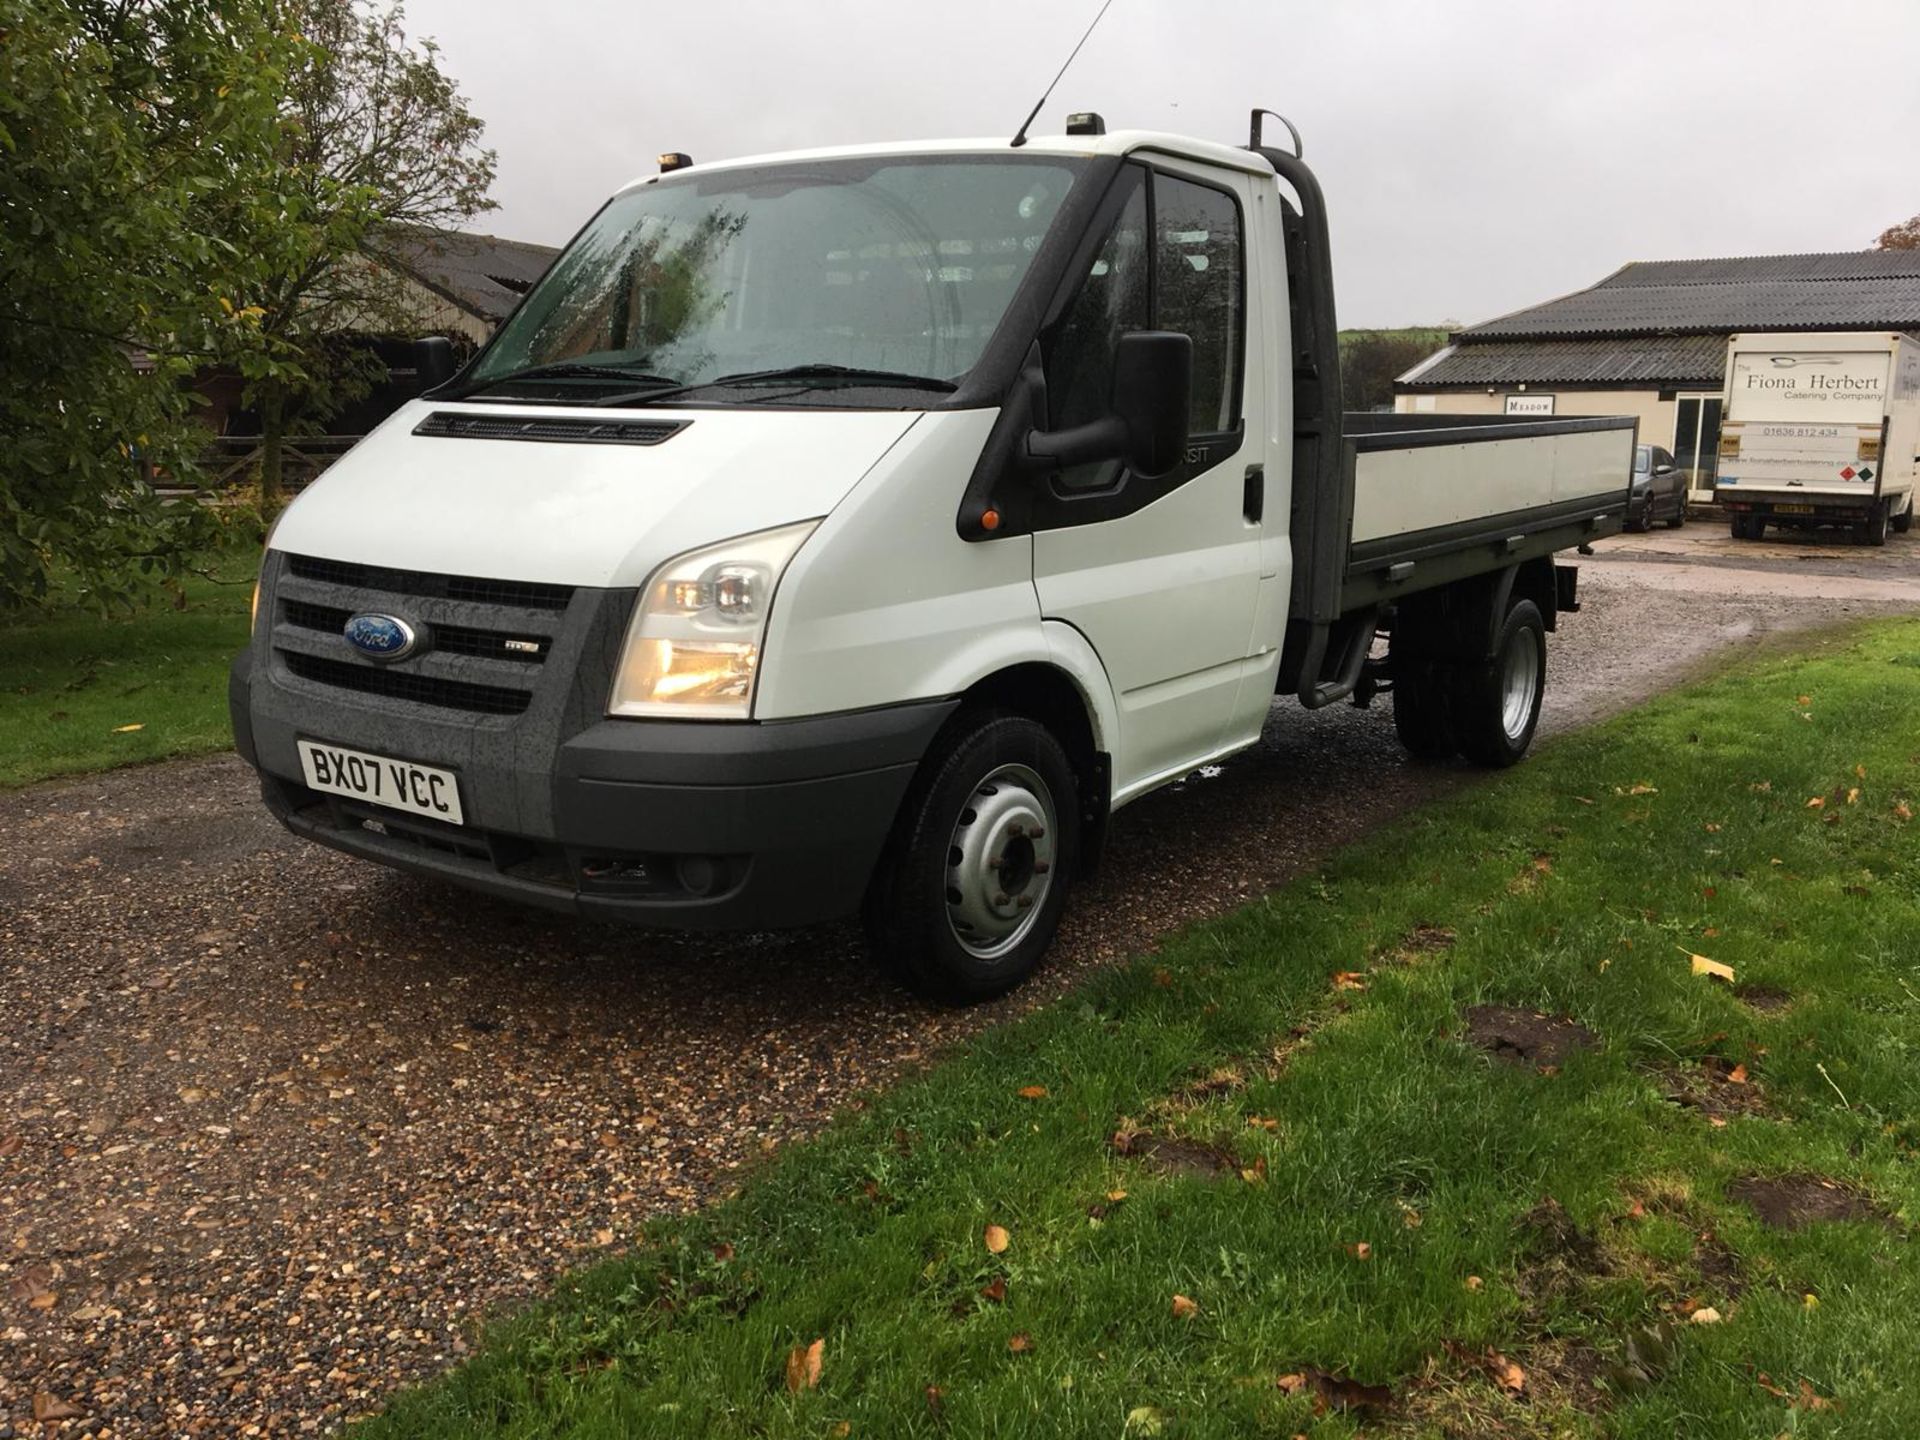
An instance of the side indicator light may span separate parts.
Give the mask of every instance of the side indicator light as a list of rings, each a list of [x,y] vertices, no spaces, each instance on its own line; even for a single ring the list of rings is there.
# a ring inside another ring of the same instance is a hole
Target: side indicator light
[[[1000,527],[1001,521],[1000,513],[995,509],[990,507],[983,512],[980,518],[980,523],[983,529],[990,532],[995,531]]]

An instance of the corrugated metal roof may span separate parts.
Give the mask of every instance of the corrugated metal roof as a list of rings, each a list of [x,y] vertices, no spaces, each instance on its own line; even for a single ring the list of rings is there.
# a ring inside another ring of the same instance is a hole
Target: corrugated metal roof
[[[1743,330],[1920,329],[1920,251],[1867,251],[1801,255],[1632,263],[1588,289],[1467,328],[1458,338],[1467,343],[1507,338],[1729,333]]]
[[[404,232],[393,235],[387,246],[396,264],[431,288],[482,319],[496,323],[512,310],[526,290],[543,275],[559,251],[553,247],[464,232]]]
[[[1410,371],[1396,383],[1399,390],[1418,390],[1470,386],[1505,386],[1520,384],[1708,385],[1717,388],[1723,381],[1726,337],[1717,335],[1654,336],[1642,339],[1496,340],[1461,343]]]

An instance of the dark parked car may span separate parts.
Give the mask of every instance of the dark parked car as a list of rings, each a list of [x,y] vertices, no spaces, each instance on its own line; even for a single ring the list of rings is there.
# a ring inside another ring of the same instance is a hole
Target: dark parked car
[[[1650,530],[1656,520],[1663,520],[1669,528],[1679,528],[1686,520],[1688,481],[1687,473],[1678,467],[1671,452],[1659,446],[1639,445],[1636,449],[1633,475],[1625,528],[1642,532]]]

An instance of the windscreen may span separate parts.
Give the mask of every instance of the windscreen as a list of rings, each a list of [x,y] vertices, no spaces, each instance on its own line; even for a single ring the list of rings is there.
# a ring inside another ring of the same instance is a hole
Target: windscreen
[[[1024,277],[1082,162],[1068,158],[902,156],[813,162],[688,174],[635,188],[613,199],[564,253],[505,326],[470,378],[477,385],[555,361],[614,366],[679,384],[705,384],[721,377],[818,364],[957,380],[975,365]]]
[[[1871,351],[1735,351],[1730,365],[1727,419],[1737,422],[1771,422],[1879,426],[1887,396],[1889,352],[1882,349]]]

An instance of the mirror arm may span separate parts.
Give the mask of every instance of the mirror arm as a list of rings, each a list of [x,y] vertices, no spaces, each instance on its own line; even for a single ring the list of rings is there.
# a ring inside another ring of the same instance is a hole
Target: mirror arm
[[[1127,421],[1118,416],[1109,415],[1085,424],[1058,431],[1033,430],[1027,435],[1026,450],[1028,458],[1039,465],[1064,467],[1122,457],[1126,452],[1128,433]]]

